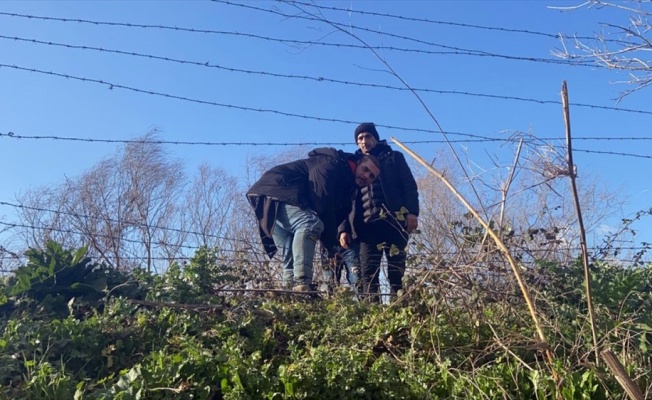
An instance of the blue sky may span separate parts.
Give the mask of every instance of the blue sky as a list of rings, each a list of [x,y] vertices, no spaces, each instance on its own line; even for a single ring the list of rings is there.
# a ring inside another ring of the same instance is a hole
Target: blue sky
[[[131,139],[153,128],[160,130],[160,139],[170,141],[249,143],[351,143],[340,147],[353,152],[352,133],[357,122],[375,121],[383,138],[396,137],[404,142],[441,139],[436,127],[413,94],[387,87],[401,87],[401,81],[387,72],[384,64],[350,35],[321,21],[283,16],[298,14],[299,10],[286,2],[234,0],[233,5],[226,2],[172,1],[91,1],[2,1],[0,9],[0,135],[72,137],[87,139]],[[580,1],[345,1],[318,2],[322,9],[299,6],[323,16],[378,49],[378,54],[412,87],[433,90],[420,94],[444,130],[502,139],[515,131],[530,131],[539,137],[564,139],[564,126],[559,98],[562,81],[568,82],[575,149],[593,151],[574,153],[579,172],[597,176],[628,198],[623,216],[652,207],[649,194],[650,140],[581,140],[585,138],[651,137],[652,89],[636,92],[617,103],[614,99],[629,87],[614,82],[628,79],[627,74],[601,68],[561,65],[550,53],[561,46],[559,40],[539,33],[591,36],[603,29],[599,23],[628,24],[628,12],[611,8],[586,8],[565,12],[549,8],[579,5]],[[116,152],[117,144],[41,139],[18,139],[0,136],[0,163],[3,173],[0,201],[12,202],[17,192],[34,186],[59,183],[67,176],[75,176]],[[243,170],[247,155],[280,152],[284,146],[252,145],[200,146],[169,145],[170,154],[185,160],[190,169],[204,161],[237,174]],[[469,158],[483,165],[488,153],[509,164],[514,148],[484,143],[459,143],[455,148],[468,150]],[[411,148],[430,160],[443,143],[413,144]],[[0,207],[1,220],[11,220],[11,207]],[[78,19],[103,23],[65,22],[56,19]],[[619,110],[579,107],[572,104],[595,105]],[[500,97],[516,97],[543,102],[509,100]],[[414,18],[426,18],[440,23],[418,22]],[[368,13],[389,14],[405,18],[392,18]],[[289,44],[287,40],[309,42],[313,44]],[[516,58],[541,59],[537,63]],[[31,19],[12,14],[38,16]],[[629,154],[601,154],[597,151]],[[451,134],[450,139],[466,138]]]

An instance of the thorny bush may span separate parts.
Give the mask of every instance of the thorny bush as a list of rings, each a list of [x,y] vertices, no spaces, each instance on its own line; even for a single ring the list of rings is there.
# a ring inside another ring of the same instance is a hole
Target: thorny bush
[[[473,284],[474,271],[447,267],[409,276],[405,295],[386,304],[359,303],[348,291],[318,300],[294,296],[255,293],[225,294],[217,290],[235,282],[234,266],[222,261],[219,251],[203,249],[185,265],[175,265],[162,275],[153,275],[140,270],[120,274],[83,257],[84,250],[66,250],[51,242],[43,253],[31,250],[29,262],[2,283],[0,331],[0,398],[25,399],[198,399],[444,399],[455,398],[626,399],[616,380],[592,359],[590,332],[587,325],[580,264],[563,265],[542,262],[526,274],[556,357],[552,366],[545,362],[527,313],[507,275],[503,276],[501,293]],[[592,272],[595,283],[599,338],[617,353],[645,394],[651,395],[649,342],[652,269],[649,265],[628,268],[595,263]],[[552,378],[551,367],[561,379],[559,385]]]

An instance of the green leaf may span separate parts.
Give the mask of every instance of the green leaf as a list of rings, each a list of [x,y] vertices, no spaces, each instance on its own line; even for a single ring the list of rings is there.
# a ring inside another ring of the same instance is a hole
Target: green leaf
[[[105,291],[107,288],[107,278],[105,277],[101,277],[91,282],[90,284],[96,291],[101,292]]]
[[[84,257],[86,255],[87,251],[87,246],[82,246],[84,247],[79,248],[74,255],[71,264],[74,265],[78,264]]]

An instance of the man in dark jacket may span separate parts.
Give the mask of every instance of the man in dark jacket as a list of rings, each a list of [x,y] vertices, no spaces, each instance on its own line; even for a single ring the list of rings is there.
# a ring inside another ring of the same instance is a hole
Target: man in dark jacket
[[[395,293],[402,288],[402,280],[406,266],[406,252],[409,234],[418,227],[419,201],[417,184],[402,153],[393,150],[385,140],[380,140],[374,123],[363,123],[356,128],[354,136],[359,149],[355,154],[362,155],[374,155],[380,163],[381,177],[371,185],[360,190],[355,199],[353,208],[347,220],[338,228],[340,245],[346,248],[354,241],[358,241],[360,246],[361,290],[366,293],[379,293],[379,276],[381,260],[384,252],[388,263],[387,277],[390,285],[390,292]],[[379,296],[373,296],[372,300],[379,301]]]
[[[378,162],[373,156],[355,155],[331,148],[319,148],[310,152],[308,158],[276,166],[264,173],[258,181],[247,191],[247,197],[255,211],[263,244],[269,257],[273,257],[278,247],[282,257],[284,286],[297,291],[308,291],[312,289],[313,263],[316,241],[320,240],[328,252],[329,259],[334,263],[338,224],[349,214],[356,188],[370,185],[379,174]]]

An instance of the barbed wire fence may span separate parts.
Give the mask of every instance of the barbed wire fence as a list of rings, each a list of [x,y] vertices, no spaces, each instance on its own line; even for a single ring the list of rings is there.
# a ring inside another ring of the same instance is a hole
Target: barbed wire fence
[[[189,65],[200,68],[211,68],[244,75],[255,75],[271,79],[303,80],[326,84],[362,87],[391,91],[407,91],[407,88],[370,82],[358,82],[318,76],[286,74],[261,70],[247,69],[146,53],[42,40],[17,36],[0,35],[0,39],[37,45],[147,59],[168,63]],[[0,67],[28,73],[104,86],[112,90],[123,90],[156,97],[214,107],[239,110],[244,112],[273,114],[281,117],[353,125],[359,121],[266,108],[207,100],[128,85],[102,79],[51,71],[8,63],[0,63]],[[427,47],[422,49],[392,46],[377,46],[372,49],[431,55],[440,55],[495,58],[509,61],[578,67],[602,68],[594,63],[572,60],[564,60],[496,53],[478,49],[450,46],[421,39],[362,27],[356,28],[363,31],[395,38]],[[25,19],[139,29],[153,29],[209,35],[234,36],[257,40],[274,42],[297,46],[324,46],[336,48],[369,49],[367,47],[353,44],[280,38],[247,33],[122,22],[67,18],[0,12],[0,16]],[[558,39],[560,34],[434,20],[401,16],[396,14],[368,12],[308,3],[294,2],[301,5],[323,10],[359,13],[364,15],[424,23],[454,26],[465,29],[488,30],[517,35],[527,35]],[[161,141],[151,143],[170,145],[201,146],[250,146],[254,147],[285,146],[344,146],[352,143],[334,142],[255,142],[233,141],[226,142],[186,141]],[[558,106],[562,103],[556,100],[540,99],[496,94],[426,88],[413,88],[418,92],[529,103],[545,106]],[[137,140],[109,138],[84,138],[79,136],[43,135],[25,135],[9,131],[0,134],[0,139],[70,141],[92,143],[121,144],[138,143]],[[508,137],[503,138],[462,132],[446,132],[446,134],[463,138],[449,141],[455,143],[475,143],[490,142],[515,143],[516,139]],[[651,111],[584,103],[579,103],[572,106],[583,108],[621,113],[652,115]],[[276,9],[269,9],[246,4],[220,0],[214,0],[224,5],[243,8],[285,17],[312,19],[309,17],[286,14]],[[637,153],[574,148],[574,151],[613,157],[623,157],[649,159],[651,155]],[[652,137],[632,136],[626,137],[575,137],[575,141],[649,142]],[[435,130],[386,124],[381,121],[377,126],[393,130],[427,133],[439,133]],[[36,230],[53,228],[4,222],[0,222],[7,229],[18,227]],[[404,141],[409,144],[434,144],[448,142],[441,140]],[[0,254],[2,259],[22,257],[3,248]],[[199,233],[170,227],[155,226],[155,228],[189,234]],[[251,254],[252,250],[235,250],[221,249],[225,254]],[[28,206],[0,200],[0,205],[13,208],[23,208]],[[169,262],[189,259],[188,255],[173,258],[157,257],[156,259]],[[634,251],[647,250],[647,245],[622,247]],[[443,253],[415,253],[421,257],[451,255]],[[83,235],[83,231],[59,230],[61,234]],[[215,235],[215,239],[237,242],[241,239]],[[191,251],[199,249],[192,245],[180,245],[183,249]],[[562,140],[562,136],[540,138],[547,141]],[[116,219],[115,222],[139,224],[136,222]],[[239,261],[236,257],[224,257],[225,261]],[[37,209],[46,212],[61,212],[53,209]],[[79,218],[93,218],[86,215],[74,214]],[[129,238],[119,238],[126,241],[134,241]],[[164,241],[155,244],[168,245]],[[436,51],[428,48],[442,49]]]

